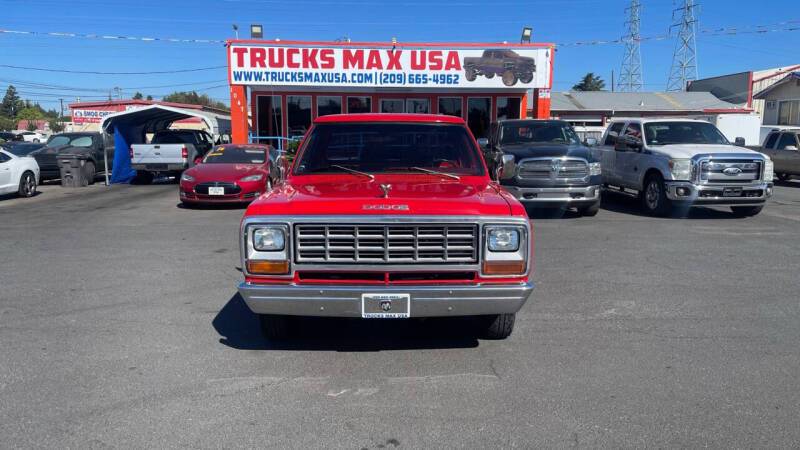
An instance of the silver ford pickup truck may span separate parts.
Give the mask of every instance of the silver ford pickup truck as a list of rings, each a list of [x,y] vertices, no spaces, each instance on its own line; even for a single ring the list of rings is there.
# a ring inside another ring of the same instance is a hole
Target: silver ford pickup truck
[[[729,206],[735,215],[744,217],[758,214],[773,191],[773,164],[768,156],[730,143],[714,125],[704,121],[672,118],[648,119],[637,118],[615,120],[609,125],[598,147],[594,147],[602,164],[603,185],[606,189],[638,196],[646,213],[657,216],[668,215],[674,205],[691,206],[718,205]]]

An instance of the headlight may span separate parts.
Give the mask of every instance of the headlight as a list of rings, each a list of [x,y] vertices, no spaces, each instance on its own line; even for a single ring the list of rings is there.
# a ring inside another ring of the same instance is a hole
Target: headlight
[[[774,178],[774,165],[771,159],[767,158],[764,165],[764,181],[769,183],[773,182]]]
[[[673,179],[678,180],[690,180],[692,172],[692,163],[690,159],[670,159],[669,162],[669,166]]]
[[[263,175],[261,174],[255,174],[257,175],[252,175],[241,178],[240,181],[245,182],[250,182],[259,181],[263,179]]]
[[[279,227],[265,227],[261,228],[257,228],[253,230],[253,248],[258,251],[282,251],[285,247],[285,233],[283,228]]]
[[[519,250],[520,242],[520,234],[518,228],[504,227],[494,227],[489,229],[487,234],[488,244],[488,249],[493,252],[514,252]]]
[[[601,163],[599,162],[589,163],[589,172],[590,176],[597,176],[602,175]]]
[[[195,178],[185,173],[184,172],[181,176],[181,181],[191,182],[195,181]]]

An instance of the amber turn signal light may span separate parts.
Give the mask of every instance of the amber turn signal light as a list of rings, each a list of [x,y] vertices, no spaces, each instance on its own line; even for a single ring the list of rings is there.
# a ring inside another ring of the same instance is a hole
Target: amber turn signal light
[[[289,261],[272,261],[252,260],[247,262],[247,269],[250,274],[267,275],[283,275],[289,272]]]
[[[520,275],[524,274],[526,267],[525,261],[484,261],[482,265],[482,271],[484,275]]]

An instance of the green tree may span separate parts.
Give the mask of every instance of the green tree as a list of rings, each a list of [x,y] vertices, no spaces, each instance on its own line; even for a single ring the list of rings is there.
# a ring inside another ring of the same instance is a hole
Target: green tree
[[[16,121],[10,117],[0,116],[0,130],[8,131],[15,130],[16,128]]]
[[[50,131],[54,133],[58,133],[64,131],[64,126],[62,122],[58,119],[50,119],[49,121],[49,125]]]
[[[32,121],[46,119],[45,115],[41,108],[37,105],[21,109],[18,113],[16,117],[19,120],[27,120]]]
[[[27,131],[36,131],[38,127],[37,124],[37,122],[33,120],[29,120],[26,127]]]
[[[132,99],[137,100],[142,100],[144,97],[144,95],[140,92],[137,91],[133,96]]]
[[[8,118],[14,118],[20,108],[21,100],[18,95],[16,89],[13,85],[9,85],[7,89],[4,97],[0,106],[0,115],[4,116]]]
[[[152,95],[147,95],[146,100],[150,101],[154,100],[153,99]]]
[[[175,92],[164,97],[163,97],[162,101],[169,102],[191,104],[207,106],[218,109],[229,111],[229,107],[225,104],[211,98],[206,94],[199,94],[195,91],[190,92]]]
[[[605,82],[598,76],[591,72],[589,72],[582,78],[580,82],[572,87],[572,90],[579,91],[602,91],[605,87]]]

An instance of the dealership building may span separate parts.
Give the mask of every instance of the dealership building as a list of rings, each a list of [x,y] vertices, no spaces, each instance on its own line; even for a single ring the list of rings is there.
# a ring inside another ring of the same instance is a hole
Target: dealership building
[[[532,117],[545,118],[550,117],[550,92],[553,76],[552,64],[554,49],[552,44],[465,43],[455,44],[317,42],[266,40],[233,40],[228,43],[228,73],[230,86],[232,139],[235,143],[258,142],[277,142],[276,137],[295,137],[303,135],[316,117],[342,113],[419,113],[452,115],[464,118],[476,138],[485,137],[490,123],[500,119],[525,117],[530,101]]]

